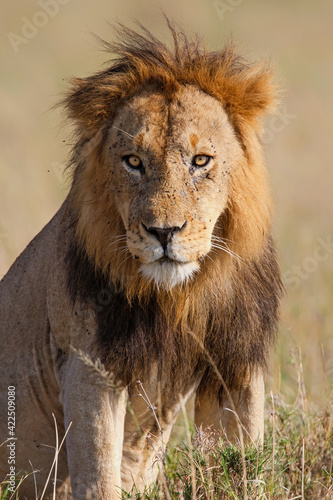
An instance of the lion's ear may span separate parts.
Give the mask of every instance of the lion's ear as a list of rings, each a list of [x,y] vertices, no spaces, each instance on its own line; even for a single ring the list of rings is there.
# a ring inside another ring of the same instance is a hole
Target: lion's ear
[[[229,83],[229,88],[225,95],[225,103],[230,115],[232,115],[234,121],[239,122],[244,122],[258,130],[260,129],[260,118],[266,114],[275,111],[278,100],[277,97],[278,93],[277,88],[274,82],[274,74],[271,68],[265,64],[259,63],[236,73]]]
[[[85,79],[77,78],[73,78],[71,82],[71,88],[67,96],[63,102],[67,111],[69,118],[73,120],[81,131],[88,135],[96,133],[110,117],[113,104],[111,97],[111,92],[109,96],[107,90],[103,85],[98,84],[90,78]]]
[[[271,112],[275,109],[277,102],[277,98],[276,87],[273,82],[273,75],[269,68],[263,68],[260,72],[254,71],[254,74],[247,78],[244,95],[243,112],[250,117],[257,118],[269,112]]]

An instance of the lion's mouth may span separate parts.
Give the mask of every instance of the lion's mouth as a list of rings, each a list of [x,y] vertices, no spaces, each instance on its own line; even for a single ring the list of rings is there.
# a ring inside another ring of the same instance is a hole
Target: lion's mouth
[[[164,256],[162,257],[155,262],[159,262],[157,263],[162,264],[165,262],[170,261],[172,260],[170,259],[166,256]]]
[[[178,261],[169,257],[165,255],[164,256],[157,260],[155,262],[162,265],[163,263],[168,262],[176,264],[184,264],[184,262]]]

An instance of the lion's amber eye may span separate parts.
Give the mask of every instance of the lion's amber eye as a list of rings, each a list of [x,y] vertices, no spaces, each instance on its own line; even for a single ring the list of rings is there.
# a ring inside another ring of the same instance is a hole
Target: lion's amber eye
[[[142,164],[141,160],[138,156],[134,155],[128,155],[123,157],[123,161],[127,164],[126,165],[133,169],[138,169],[142,168]]]
[[[193,159],[193,165],[197,167],[203,167],[207,165],[210,161],[212,158],[211,156],[207,155],[196,155]]]

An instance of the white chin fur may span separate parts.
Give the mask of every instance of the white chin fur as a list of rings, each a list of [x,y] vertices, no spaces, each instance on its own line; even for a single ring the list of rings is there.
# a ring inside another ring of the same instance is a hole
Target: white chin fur
[[[199,268],[200,267],[197,262],[181,263],[170,261],[157,262],[142,264],[140,268],[141,273],[145,276],[145,278],[151,281],[155,281],[157,287],[162,286],[166,288],[171,288],[178,284],[183,283],[190,279]]]

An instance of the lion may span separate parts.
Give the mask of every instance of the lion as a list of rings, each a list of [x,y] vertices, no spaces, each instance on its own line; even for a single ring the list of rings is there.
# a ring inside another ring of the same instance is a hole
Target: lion
[[[1,282],[1,439],[14,449],[14,469],[10,469],[8,452],[2,459],[1,476],[29,474],[19,487],[20,498],[35,498],[35,482],[39,495],[46,483],[55,453],[55,421],[58,432],[57,481],[47,487],[46,496],[56,489],[56,498],[120,498],[121,490],[142,489],[157,480],[156,452],[167,442],[182,406],[195,397],[195,425],[225,434],[231,441],[241,438],[254,442],[263,441],[264,381],[270,350],[275,340],[282,286],[272,234],[272,203],[267,173],[263,162],[260,138],[262,117],[275,106],[276,94],[271,67],[261,61],[249,64],[236,54],[234,46],[229,43],[219,52],[208,52],[199,39],[186,37],[179,28],[169,22],[175,48],[171,49],[142,27],[143,32],[121,26],[118,43],[103,45],[109,52],[118,54],[109,67],[91,77],[74,79],[64,104],[76,128],[76,141],[71,159],[72,181],[69,194],[58,212],[21,254]],[[7,424],[8,392],[15,401],[15,426]]]

